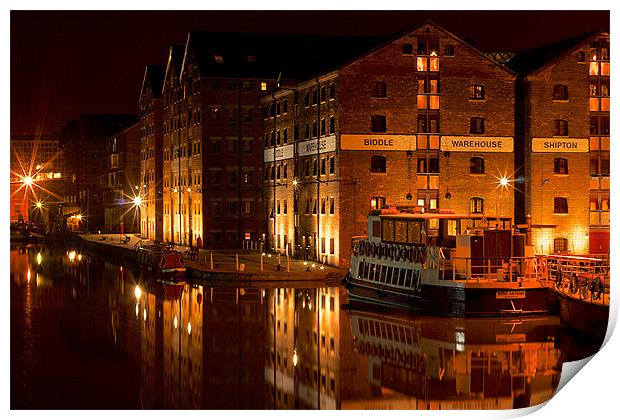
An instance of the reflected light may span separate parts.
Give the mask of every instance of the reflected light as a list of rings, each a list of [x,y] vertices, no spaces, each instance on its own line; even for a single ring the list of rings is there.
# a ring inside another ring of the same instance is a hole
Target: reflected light
[[[298,357],[296,349],[294,350],[293,359],[293,363],[294,367],[296,367],[298,362]]]
[[[71,251],[70,251],[68,255],[70,262],[73,262],[74,261],[76,256],[76,252],[73,250]]]
[[[143,318],[145,322],[147,319],[147,312],[146,308],[144,308],[143,313]]]
[[[135,289],[134,290],[134,294],[137,300],[138,298],[138,301],[141,297],[142,293],[142,291],[139,285],[136,285]]]
[[[136,303],[135,310],[135,314],[137,319],[139,316],[139,303]]]
[[[191,324],[192,323],[188,322],[187,327],[188,335],[191,335],[191,331],[192,329]]]
[[[42,261],[42,256],[40,252],[37,255],[37,264],[40,265]]]
[[[31,272],[29,268],[27,271],[27,281],[30,282],[31,276]]]
[[[78,261],[81,261],[82,259],[82,255],[80,254],[77,255]]]
[[[178,320],[176,316],[175,316],[173,320],[173,323],[175,330],[178,326]]]

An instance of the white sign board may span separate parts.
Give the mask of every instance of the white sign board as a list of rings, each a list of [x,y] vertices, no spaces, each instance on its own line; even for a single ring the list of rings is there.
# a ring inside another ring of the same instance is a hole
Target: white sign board
[[[459,152],[514,152],[514,144],[513,137],[500,137],[448,136],[441,136],[441,150]]]

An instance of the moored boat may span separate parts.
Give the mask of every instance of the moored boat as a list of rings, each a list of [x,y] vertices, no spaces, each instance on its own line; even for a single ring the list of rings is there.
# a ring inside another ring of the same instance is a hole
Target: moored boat
[[[557,294],[560,305],[560,318],[565,325],[595,339],[602,341],[605,336],[609,317],[610,281],[610,267],[608,259],[569,255],[555,255],[546,257],[549,273],[554,282],[554,289]]]
[[[173,250],[171,247],[163,245],[141,245],[136,247],[137,257],[137,262],[144,268],[149,271],[153,272],[158,275],[168,277],[177,277],[185,274],[186,269],[183,263],[181,253]]]
[[[543,258],[533,256],[533,247],[525,245],[525,236],[512,231],[510,218],[488,219],[480,215],[462,215],[451,213],[427,213],[403,212],[392,209],[374,210],[368,217],[368,238],[354,240],[350,267],[346,282],[348,294],[352,300],[359,300],[394,307],[399,307],[426,313],[452,315],[490,315],[546,313],[549,306],[549,292],[546,286],[547,275]]]

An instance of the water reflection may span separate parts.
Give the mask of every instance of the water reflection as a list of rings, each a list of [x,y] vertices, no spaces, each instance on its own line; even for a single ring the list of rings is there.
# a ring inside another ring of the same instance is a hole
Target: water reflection
[[[70,250],[31,249],[11,251],[11,408],[150,408],[241,409],[245,408],[334,409],[404,408],[413,409],[498,408],[522,407],[540,403],[552,396],[559,379],[561,363],[572,358],[571,353],[578,349],[582,358],[590,350],[564,335],[556,317],[513,319],[463,319],[415,317],[405,314],[371,312],[365,308],[341,309],[347,298],[343,289],[318,284],[307,288],[243,287],[185,283],[165,283],[138,271],[78,252],[70,259]]]

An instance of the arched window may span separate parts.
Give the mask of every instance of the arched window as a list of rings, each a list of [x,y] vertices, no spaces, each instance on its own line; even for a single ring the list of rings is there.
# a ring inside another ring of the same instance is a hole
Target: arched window
[[[478,197],[474,197],[470,198],[470,213],[475,213],[479,214],[483,213],[484,208],[483,210],[484,201],[482,198]]]
[[[559,174],[568,174],[568,160],[565,158],[554,158],[554,173]]]
[[[484,158],[480,157],[473,157],[471,158],[470,159],[470,173],[473,174],[483,174],[485,173],[484,162]]]
[[[371,157],[371,172],[376,173],[386,173],[386,158],[383,156],[376,155]]]

